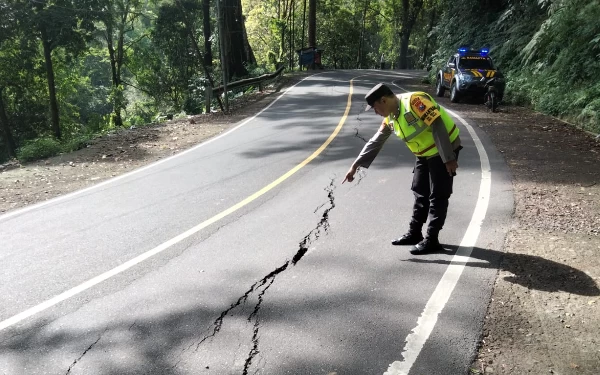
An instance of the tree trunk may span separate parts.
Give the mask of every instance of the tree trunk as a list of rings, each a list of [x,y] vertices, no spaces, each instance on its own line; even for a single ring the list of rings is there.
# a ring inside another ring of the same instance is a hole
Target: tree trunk
[[[430,16],[425,43],[423,51],[422,60],[425,68],[427,68],[429,65],[428,57],[429,53],[428,48],[429,50],[429,46],[431,39],[430,34],[435,24],[436,18],[436,8],[432,8],[431,11]]]
[[[306,47],[304,41],[305,43],[305,38],[306,30],[305,32],[306,14],[306,1],[308,0],[303,0],[303,14],[302,29],[301,48],[305,48]]]
[[[290,22],[289,33],[290,49],[289,47],[290,55],[290,70],[294,70],[294,9],[295,5],[294,0],[291,0],[290,5]]]
[[[411,8],[411,0],[402,0],[402,9],[400,37],[401,40],[399,69],[408,69],[408,50],[411,33],[423,5],[423,0],[413,0],[413,4]]]
[[[256,63],[255,59],[246,36],[245,27],[242,11],[241,0],[223,0],[223,7],[224,29],[226,30],[223,35],[226,52],[229,78],[237,77],[238,79],[248,75],[247,65]]]
[[[203,54],[200,49],[193,31],[191,22],[187,19],[185,8],[180,0],[176,0],[176,2],[181,11],[184,22],[185,27],[194,49],[197,55],[197,57],[204,70],[205,76],[208,80],[210,85],[210,91],[215,87],[213,78],[210,74],[209,69],[209,65],[205,65],[205,58]],[[220,97],[216,97],[222,112],[224,109],[223,104]]]
[[[309,17],[308,28],[308,46],[311,47],[316,48],[316,0],[309,0],[309,14],[308,19]],[[313,62],[311,65],[311,69],[315,70],[315,64],[313,58]]]
[[[279,51],[278,62],[282,64],[285,58],[286,53],[285,52],[286,49],[285,44],[285,36],[287,25],[287,0],[283,0],[283,9],[282,6],[282,1],[280,0],[278,2],[278,18],[281,22],[280,23],[281,31],[280,29]],[[286,20],[284,24],[283,20]]]
[[[115,87],[119,96],[117,97],[118,102],[114,109],[115,121],[115,125],[119,127],[123,127],[121,112],[126,106],[126,101],[124,95],[122,83],[122,68],[124,64],[124,43],[125,29],[129,15],[129,2],[126,8],[121,15],[120,22],[118,26],[118,38],[116,56],[116,78],[114,82]]]
[[[49,93],[49,95],[52,129],[56,138],[61,140],[61,133],[57,98],[56,94],[55,79],[51,56],[52,48],[46,32],[45,26],[41,26],[40,28],[46,68]]]
[[[243,23],[242,27],[243,37],[245,48],[244,53],[245,51],[246,58],[249,64],[256,64],[256,59],[252,49],[249,43],[249,42],[245,25],[245,16],[243,16],[242,11],[241,5],[240,4],[239,12]]]
[[[110,63],[111,69],[112,93],[113,114],[112,117],[115,126],[122,127],[123,125],[121,113],[121,97],[120,93],[121,79],[120,73],[123,60],[123,31],[121,27],[119,27],[119,32],[117,46],[117,50],[115,51],[113,39],[113,27],[112,20],[110,20],[105,22],[106,29],[106,33],[105,37],[109,54]]]
[[[309,17],[308,26],[308,47],[316,47],[316,0],[309,0],[309,12],[308,19]]]
[[[111,23],[107,22],[106,27],[106,33],[105,37],[107,44],[109,55],[111,70],[111,79],[113,87],[117,81],[117,69],[116,64],[117,64],[114,47],[113,43],[112,32],[113,32]]]
[[[357,64],[357,68],[360,69],[362,68],[363,56],[363,48],[364,38],[366,19],[366,15],[368,10],[369,0],[365,0],[365,6],[363,11],[362,24],[361,28],[359,44],[358,53]]]
[[[9,121],[6,113],[2,93],[4,89],[0,87],[0,130],[2,134],[5,141],[5,145],[8,151],[9,157],[16,157],[16,145],[10,129]]]
[[[210,14],[210,0],[203,0],[202,6],[203,12],[203,25],[204,45],[205,49],[204,56],[204,65],[212,68],[212,62],[213,58],[212,53],[211,31]]]
[[[399,63],[399,68],[402,69],[407,69],[408,67],[408,57],[407,59],[408,53],[409,40],[410,34],[405,31],[400,34],[401,39]]]

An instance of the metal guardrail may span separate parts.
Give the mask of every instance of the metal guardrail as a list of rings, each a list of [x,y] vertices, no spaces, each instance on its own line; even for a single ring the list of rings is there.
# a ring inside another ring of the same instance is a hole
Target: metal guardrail
[[[227,88],[228,91],[232,89],[253,85],[259,83],[259,90],[261,91],[263,90],[262,85],[263,82],[273,79],[280,75],[284,71],[284,66],[283,66],[273,73],[261,75],[262,76],[250,78],[228,83]],[[213,88],[212,93],[213,96],[221,95],[224,90],[223,86]]]

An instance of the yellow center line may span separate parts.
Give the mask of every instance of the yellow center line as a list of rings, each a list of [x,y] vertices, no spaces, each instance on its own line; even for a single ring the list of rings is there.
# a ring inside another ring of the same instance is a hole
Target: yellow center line
[[[347,101],[347,105],[344,113],[337,126],[325,142],[312,154],[299,164],[263,188],[235,205],[207,220],[203,223],[199,225],[203,228],[225,217],[241,208],[269,191],[290,177],[322,153],[339,133],[347,118],[351,107],[351,100],[353,92],[353,78],[350,82],[350,88]]]
[[[287,179],[309,163],[324,151],[333,140],[338,135],[348,116],[351,106],[353,91],[353,81],[356,77],[350,80],[349,92],[345,111],[337,126],[325,142],[314,152],[302,162],[277,179],[250,196],[224,211],[210,218],[188,230],[150,250],[145,252],[126,262],[87,281],[54,297],[24,311],[3,321],[0,321],[0,331],[1,331],[76,295],[122,272],[167,249],[212,224],[222,219],[260,197]]]

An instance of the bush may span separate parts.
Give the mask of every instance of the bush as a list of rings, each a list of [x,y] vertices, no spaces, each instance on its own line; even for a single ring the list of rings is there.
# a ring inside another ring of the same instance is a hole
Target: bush
[[[531,101],[529,95],[529,90],[530,90],[528,78],[517,71],[513,71],[506,75],[507,79],[506,90],[505,89],[504,101],[511,104],[523,106],[528,105],[532,102]]]
[[[130,105],[127,109],[128,116],[126,118],[126,123],[131,126],[141,126],[146,125],[152,123],[157,115],[157,110],[154,104],[150,101],[137,101]]]
[[[18,160],[22,162],[26,162],[49,157],[57,155],[61,152],[61,145],[56,139],[52,138],[38,138],[27,142],[21,147],[17,151],[17,156]]]
[[[197,76],[190,79],[188,83],[188,90],[186,96],[184,100],[183,109],[186,113],[193,114],[198,114],[203,113],[205,105],[206,87],[210,86],[209,85],[209,80],[201,76]]]
[[[79,150],[86,147],[94,137],[92,134],[84,134],[76,136],[75,137],[64,142],[61,146],[61,152],[67,153]]]
[[[249,77],[256,77],[269,73],[267,67],[258,65],[251,65],[247,67],[249,75]]]
[[[600,133],[600,99],[594,99],[585,107],[577,118],[578,124],[584,129],[596,133]]]
[[[17,150],[17,159],[21,162],[28,162],[55,156],[61,153],[70,153],[86,147],[95,136],[92,134],[82,134],[74,137],[61,143],[53,138],[38,138],[27,142]]]

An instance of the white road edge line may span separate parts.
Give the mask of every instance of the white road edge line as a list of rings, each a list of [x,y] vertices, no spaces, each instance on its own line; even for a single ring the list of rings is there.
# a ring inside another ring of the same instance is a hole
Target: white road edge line
[[[247,119],[240,124],[224,133],[199,144],[191,148],[161,160],[152,163],[134,170],[80,190],[70,193],[42,202],[13,211],[0,216],[0,221],[5,220],[32,210],[45,206],[49,204],[58,202],[117,181],[148,169],[186,154],[226,136],[231,133],[254,120],[273,105],[293,88],[305,80],[316,76],[323,73],[318,73],[306,77],[292,86],[288,88],[279,96],[268,105],[255,115]]]
[[[447,269],[427,303],[415,327],[407,337],[405,346],[401,355],[404,360],[394,361],[383,375],[408,375],[424,345],[434,328],[439,316],[449,299],[468,261],[478,238],[488,208],[491,191],[491,169],[489,159],[481,141],[472,126],[456,113],[446,109],[449,114],[456,118],[466,127],[474,142],[480,157],[481,169],[481,180],[478,200],[470,223],[456,253]],[[395,85],[403,90],[408,91],[400,87]]]
[[[146,252],[141,254],[118,266],[97,276],[58,295],[7,319],[0,322],[0,331],[12,326],[53,306],[72,297],[125,271],[153,256],[162,252],[172,246],[195,234],[201,230],[233,212],[239,207],[245,205],[248,200],[259,193],[261,195],[279,183],[282,177],[295,173],[298,166],[264,188],[226,210],[208,219],[188,230],[165,242]],[[267,109],[292,88],[309,78],[323,73],[318,73],[305,78],[287,90],[277,98],[268,106],[256,115],[224,134],[222,136],[238,128],[251,121]],[[305,160],[306,161],[314,157],[318,150]],[[331,141],[331,135],[324,145]],[[221,137],[210,139],[211,142]],[[204,144],[202,144],[193,148],[195,149]],[[342,118],[345,120],[347,113]],[[337,128],[341,128],[340,123]]]

